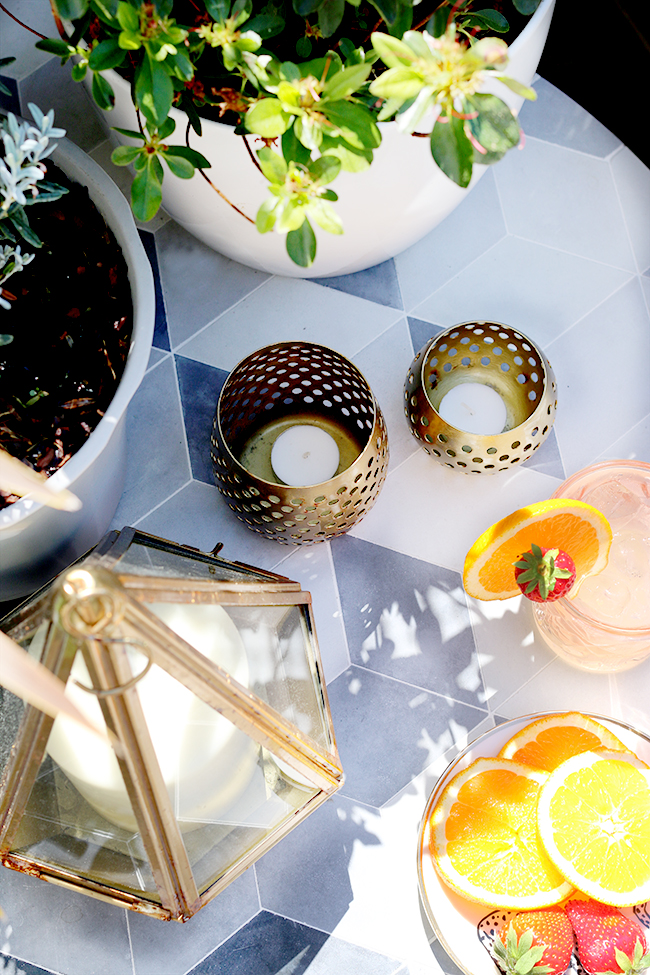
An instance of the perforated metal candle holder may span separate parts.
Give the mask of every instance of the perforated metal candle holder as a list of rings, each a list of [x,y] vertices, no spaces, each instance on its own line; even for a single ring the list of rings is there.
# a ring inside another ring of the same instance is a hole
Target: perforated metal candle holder
[[[331,349],[310,343],[291,342],[275,344],[256,351],[239,363],[228,377],[220,395],[213,425],[211,452],[215,482],[232,511],[252,530],[286,544],[312,544],[345,533],[368,512],[376,500],[386,477],[389,453],[387,433],[382,413],[365,378],[351,362]],[[278,481],[271,465],[271,450],[279,435],[297,423],[313,424],[331,435],[339,447],[340,463],[334,476],[323,483],[306,486],[291,486]]]
[[[409,369],[404,386],[405,413],[413,435],[419,440],[424,450],[445,466],[468,473],[497,473],[529,459],[545,440],[552,429],[557,407],[557,384],[550,363],[534,342],[520,332],[503,324],[491,322],[466,322],[443,331],[430,340],[416,356]],[[506,408],[506,424],[501,432],[490,435],[467,433],[447,422],[438,412],[443,398],[454,386],[468,382],[484,384],[494,389],[502,399]]]

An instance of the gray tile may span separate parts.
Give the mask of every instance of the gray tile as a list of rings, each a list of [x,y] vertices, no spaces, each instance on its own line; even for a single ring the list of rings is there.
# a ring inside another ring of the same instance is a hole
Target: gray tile
[[[470,616],[460,576],[455,572],[410,558],[350,536],[343,536],[332,550],[351,662],[406,683],[479,706],[485,699],[485,692],[475,652]]]
[[[47,970],[66,975],[134,975],[125,911],[80,893],[70,891],[50,883],[1,867],[0,886],[3,911],[11,926],[11,953]]]
[[[315,811],[255,864],[262,908],[278,914],[283,914],[325,932],[332,932],[346,915],[354,898],[348,869],[355,844],[374,846],[380,843],[378,839],[354,813],[354,805],[338,793]],[[370,811],[370,815],[377,815],[375,811]]]
[[[457,702],[451,698],[429,692],[411,684],[375,673],[363,667],[353,666],[330,685],[328,691],[341,759],[346,776],[342,794],[374,807],[383,805],[451,746],[458,735],[470,730],[486,717],[486,712]]]
[[[213,251],[175,223],[171,220],[155,234],[170,337],[173,349],[256,289],[269,275],[243,266]],[[188,300],[188,287],[191,287],[191,300]]]
[[[168,357],[146,374],[128,409],[127,418],[127,481],[125,490],[113,520],[112,527],[120,528],[134,523],[189,480],[189,462],[181,413],[178,388],[172,357]]]
[[[381,304],[401,309],[403,305],[397,274],[394,261],[390,260],[362,271],[346,275],[326,278],[310,278],[313,282]]]
[[[33,73],[19,83],[19,89],[22,113],[30,119],[28,104],[32,101],[45,112],[52,108],[55,113],[55,124],[66,129],[67,137],[86,152],[90,152],[105,139],[104,129],[97,115],[97,111],[83,85],[73,81],[70,74],[71,64],[61,67],[59,58],[52,58]],[[56,31],[52,30],[50,35],[55,37]]]
[[[192,474],[195,479],[213,485],[212,465],[210,453],[210,440],[213,421],[220,392],[228,376],[226,372],[182,356],[175,356],[176,368],[179,385]]]
[[[405,309],[408,313],[420,302],[459,272],[505,235],[506,228],[493,174],[490,170],[485,173],[466,198],[442,223],[423,239],[397,256],[395,261]]]
[[[568,96],[543,78],[538,78],[534,85],[537,96],[536,102],[525,102],[518,117],[526,136],[534,137],[541,140],[602,158],[605,158],[622,145],[620,140]]]
[[[45,0],[12,0],[11,4],[4,4],[21,24],[0,9],[0,58],[14,56],[17,60],[2,69],[2,74],[19,81],[30,76],[48,61],[55,61],[52,56],[34,47],[38,38],[25,28],[29,28],[47,36],[56,36],[56,30],[49,2]],[[41,106],[45,112],[48,108]],[[55,63],[59,64],[58,58]]]
[[[228,938],[259,911],[259,899],[253,870],[249,870],[231,884],[219,895],[186,923],[164,922],[131,912],[128,916],[129,932],[133,954],[133,975],[183,975],[195,966],[221,942]],[[196,972],[210,971],[199,966]]]
[[[634,270],[635,264],[609,164],[605,161],[530,138],[526,141],[525,151],[508,153],[495,169],[495,176],[508,230],[511,234],[615,267]]]

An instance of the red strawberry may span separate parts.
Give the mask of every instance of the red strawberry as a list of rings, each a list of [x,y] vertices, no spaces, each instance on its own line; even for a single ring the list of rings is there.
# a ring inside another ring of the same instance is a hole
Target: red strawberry
[[[516,581],[523,594],[533,601],[542,602],[556,600],[566,595],[575,582],[576,570],[573,560],[567,553],[560,549],[548,549],[532,544],[531,549],[522,555],[514,565]]]
[[[636,922],[624,916],[618,909],[593,900],[573,900],[564,905],[577,939],[580,960],[588,975],[615,975],[622,972],[633,975],[646,971],[650,965],[650,955],[644,931]]]
[[[497,935],[492,949],[499,965],[507,975],[563,975],[569,966],[574,946],[574,938],[570,922],[563,909],[555,907],[519,912],[511,918],[506,937],[505,944]]]

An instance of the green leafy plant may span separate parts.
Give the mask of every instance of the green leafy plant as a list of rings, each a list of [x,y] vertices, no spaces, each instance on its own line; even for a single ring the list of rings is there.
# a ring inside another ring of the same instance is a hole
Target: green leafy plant
[[[134,165],[132,204],[136,216],[145,221],[155,215],[162,199],[163,163],[180,179],[208,169],[211,163],[189,145],[190,128],[200,137],[203,117],[232,122],[238,135],[255,134],[266,146],[250,157],[269,181],[269,195],[256,216],[258,231],[285,233],[288,255],[300,266],[309,267],[317,250],[312,221],[331,234],[344,232],[333,206],[337,194],[327,186],[341,171],[360,172],[369,167],[382,138],[378,122],[393,120],[406,135],[420,136],[419,127],[429,128],[432,159],[452,181],[465,188],[470,183],[474,163],[493,164],[520,141],[519,124],[506,103],[480,89],[489,73],[523,98],[535,98],[534,92],[503,74],[508,60],[506,41],[484,33],[506,33],[510,27],[503,13],[492,9],[473,9],[472,0],[435,0],[415,5],[408,0],[51,0],[62,37],[43,39],[36,46],[73,63],[73,76],[77,81],[92,73],[92,94],[100,107],[110,112],[115,96],[105,72],[113,68],[130,80],[140,130],[117,130],[138,143],[114,150],[113,161],[118,165]],[[167,144],[175,125],[169,114],[173,106],[186,112],[188,120],[186,147]],[[531,14],[541,0],[513,0],[515,14]]]

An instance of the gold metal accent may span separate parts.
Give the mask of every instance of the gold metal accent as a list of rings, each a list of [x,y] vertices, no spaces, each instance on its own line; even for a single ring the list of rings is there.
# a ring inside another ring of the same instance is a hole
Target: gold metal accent
[[[220,394],[213,426],[211,454],[216,485],[237,517],[254,531],[286,544],[312,544],[345,533],[373,507],[386,476],[388,464],[388,437],[382,413],[365,378],[351,362],[333,350],[309,343],[294,342],[271,345],[248,356],[231,372]],[[337,440],[342,460],[337,473],[328,481],[312,486],[288,486],[277,481],[270,464],[270,450],[280,433],[298,420],[321,427]]]
[[[495,322],[466,322],[443,331],[430,340],[415,357],[408,371],[404,387],[405,413],[412,433],[420,442],[424,450],[445,466],[468,473],[497,473],[529,459],[549,435],[554,422],[557,406],[557,384],[550,363],[533,341],[514,328]],[[505,403],[507,416],[504,432],[492,435],[480,435],[464,432],[445,421],[437,411],[444,396],[455,386],[465,382],[481,382],[495,389]]]

